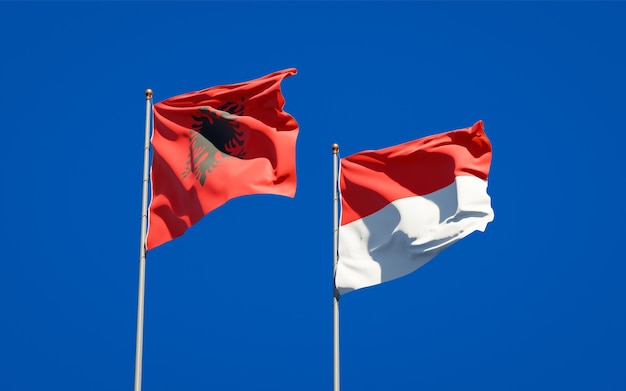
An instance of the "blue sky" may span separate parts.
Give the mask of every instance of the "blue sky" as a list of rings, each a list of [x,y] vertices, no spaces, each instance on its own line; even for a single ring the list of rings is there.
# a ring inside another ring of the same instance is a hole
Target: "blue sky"
[[[341,390],[481,390],[626,390],[626,268],[623,255],[624,145],[626,2],[147,2],[0,2],[0,114],[1,146],[0,219],[0,390],[121,390],[133,388],[139,247],[145,88],[153,88],[155,101],[211,86],[249,80],[280,69],[295,67],[299,72],[282,83],[286,109],[300,124],[297,152],[298,188],[294,199],[263,194],[235,199],[209,214],[184,235],[150,252],[147,259],[143,375],[143,390],[332,390],[332,143],[339,143],[341,157],[483,122],[494,149],[489,185],[495,216],[484,233],[474,232],[414,273],[400,279],[348,294],[341,299]]]

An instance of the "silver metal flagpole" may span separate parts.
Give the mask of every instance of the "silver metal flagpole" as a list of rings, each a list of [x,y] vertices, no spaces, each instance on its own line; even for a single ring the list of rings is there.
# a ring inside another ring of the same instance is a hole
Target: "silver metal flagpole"
[[[136,348],[135,367],[135,376],[134,391],[141,391],[142,371],[143,330],[144,317],[145,279],[146,249],[146,245],[145,247],[147,228],[149,165],[150,131],[151,108],[152,100],[152,89],[145,89],[146,101],[145,136],[144,147],[144,158],[143,177],[142,200],[141,233],[140,246],[139,269],[138,299],[137,314]]]
[[[336,273],[338,258],[338,172],[338,154],[339,148],[338,144],[332,144],[333,156],[333,190],[334,194],[333,211],[333,280]],[[333,320],[334,360],[334,391],[340,391],[339,339],[339,294],[334,282],[333,282],[334,288],[333,305],[334,313]]]

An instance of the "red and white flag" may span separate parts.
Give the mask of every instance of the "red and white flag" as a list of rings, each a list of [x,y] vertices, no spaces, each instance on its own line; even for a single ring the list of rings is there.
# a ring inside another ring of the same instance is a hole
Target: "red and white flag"
[[[422,266],[448,247],[476,230],[485,231],[486,225],[494,219],[490,196],[486,192],[492,153],[491,145],[483,129],[483,122],[479,121],[471,127],[435,135],[375,151],[364,151],[341,159],[340,174],[341,213],[338,248],[338,261],[334,283],[340,295],[407,275]]]
[[[294,68],[276,72],[248,82],[213,87],[169,98],[154,105],[153,157],[151,174],[152,188],[146,248],[151,249],[179,236],[208,213],[235,197],[254,194],[272,194],[294,197],[296,188],[296,173],[295,150],[299,128],[295,119],[283,110],[284,100],[280,87],[281,80],[297,73]]]

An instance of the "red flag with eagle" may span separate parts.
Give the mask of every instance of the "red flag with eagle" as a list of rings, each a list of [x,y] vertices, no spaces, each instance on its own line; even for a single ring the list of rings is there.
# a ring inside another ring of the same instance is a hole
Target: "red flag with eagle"
[[[297,73],[296,69],[291,68],[276,72],[247,82],[213,87],[169,98],[153,106],[154,122],[154,132],[152,138],[153,154],[151,176],[152,190],[146,246],[149,250],[184,234],[187,229],[208,213],[235,197],[256,194],[273,194],[294,197],[296,188],[295,148],[299,128],[295,119],[283,110],[284,100],[280,86],[282,80]]]

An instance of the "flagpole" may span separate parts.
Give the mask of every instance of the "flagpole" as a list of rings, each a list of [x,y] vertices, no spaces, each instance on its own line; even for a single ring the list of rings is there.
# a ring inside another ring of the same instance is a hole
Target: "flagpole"
[[[334,281],[334,277],[336,273],[338,258],[338,172],[338,154],[339,148],[338,144],[332,144],[333,156],[333,191],[334,195],[333,210],[333,283],[334,287],[333,302],[333,337],[334,345],[333,349],[334,355],[334,391],[340,391],[340,377],[339,354],[339,294]]]
[[[141,391],[142,371],[143,332],[144,315],[145,281],[146,248],[145,243],[146,239],[148,206],[149,156],[150,140],[150,121],[151,115],[152,93],[152,89],[145,89],[146,101],[145,133],[144,146],[143,176],[142,195],[141,237],[140,242],[139,273],[138,294],[137,317],[136,346],[134,391]]]

